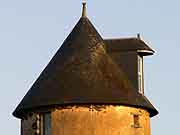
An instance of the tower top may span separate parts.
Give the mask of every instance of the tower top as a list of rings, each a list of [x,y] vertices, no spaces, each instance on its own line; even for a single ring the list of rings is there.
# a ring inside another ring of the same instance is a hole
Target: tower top
[[[107,105],[122,105],[145,109],[149,112],[151,117],[156,115],[158,112],[148,100],[145,96],[137,92],[126,75],[116,61],[114,61],[106,50],[104,40],[87,17],[86,14],[86,3],[87,2],[83,1],[83,7],[82,16],[62,45],[54,56],[51,61],[46,67],[17,107],[13,114],[15,117],[22,118],[27,114],[31,112],[40,112],[49,110],[55,108],[59,106],[78,105]]]
[[[83,6],[82,12],[82,16],[83,18],[87,17],[86,8],[86,1],[84,0],[82,4]]]

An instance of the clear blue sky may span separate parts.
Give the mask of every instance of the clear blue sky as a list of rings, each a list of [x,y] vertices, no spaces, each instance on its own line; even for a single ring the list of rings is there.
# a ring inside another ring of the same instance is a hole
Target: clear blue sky
[[[0,107],[0,118],[1,122],[0,131],[2,135],[20,135],[20,121],[12,116],[12,112],[52,57],[70,32],[78,20],[81,14],[81,0],[8,0],[0,0],[0,83]],[[180,108],[179,105],[180,99],[179,97],[180,93],[179,89],[180,79],[180,37],[180,0],[118,0],[114,1],[106,0],[88,0],[88,15],[91,20],[103,37],[131,37],[136,36],[136,33],[141,33],[143,39],[156,51],[155,55],[145,58],[145,94],[159,110],[161,114],[151,119],[152,135],[179,135]]]

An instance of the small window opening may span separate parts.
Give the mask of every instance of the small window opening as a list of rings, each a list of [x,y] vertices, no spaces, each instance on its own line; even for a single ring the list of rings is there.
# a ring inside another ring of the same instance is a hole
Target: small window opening
[[[133,127],[136,128],[140,128],[139,115],[135,114],[133,115],[134,123]]]

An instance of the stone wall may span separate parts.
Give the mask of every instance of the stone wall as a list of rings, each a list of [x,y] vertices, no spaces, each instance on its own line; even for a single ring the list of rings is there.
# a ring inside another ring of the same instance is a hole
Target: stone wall
[[[149,114],[146,110],[130,107],[123,106],[93,105],[86,105],[81,106],[76,106],[60,107],[52,111],[51,115],[51,119],[50,123],[51,127],[51,135],[150,135],[150,119]],[[42,120],[40,120],[40,115],[36,114],[32,114],[27,116],[27,119],[22,120],[21,123],[21,135],[40,135],[40,130],[42,130],[43,129]],[[41,134],[43,134],[42,131]]]
[[[30,114],[32,115],[28,115],[26,119],[21,120],[21,135],[40,135],[40,116],[37,114]]]
[[[51,116],[52,118],[52,135],[150,135],[150,119],[149,114],[146,110],[131,107],[121,106],[94,106],[90,105],[92,106],[71,106],[64,108],[59,108],[52,112]]]

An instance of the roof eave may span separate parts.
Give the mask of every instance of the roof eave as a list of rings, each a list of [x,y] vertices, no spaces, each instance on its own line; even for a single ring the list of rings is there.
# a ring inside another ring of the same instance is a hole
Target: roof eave
[[[156,52],[152,50],[137,50],[137,53],[143,56],[149,56],[154,54]]]

